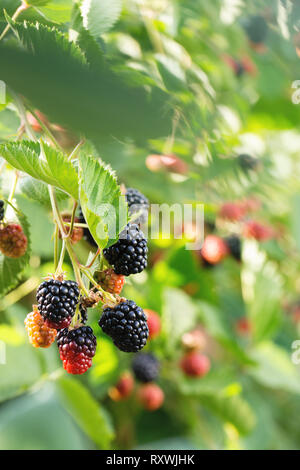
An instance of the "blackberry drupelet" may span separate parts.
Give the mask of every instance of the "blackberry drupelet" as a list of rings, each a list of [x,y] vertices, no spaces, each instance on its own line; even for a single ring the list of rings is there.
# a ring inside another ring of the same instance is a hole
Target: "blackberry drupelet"
[[[141,382],[146,383],[154,381],[158,377],[159,373],[160,365],[158,359],[154,355],[146,353],[138,353],[134,358],[132,364],[132,369],[134,373],[136,379]]]
[[[149,335],[149,331],[147,323],[147,318],[142,308],[138,306],[131,300],[122,301],[113,308],[110,307],[104,308],[102,316],[99,321],[99,325],[105,333],[111,337],[114,343],[121,351],[128,352],[136,352],[142,349],[146,344]]]
[[[134,188],[128,188],[125,195],[128,205],[128,210],[130,215],[133,216],[134,214],[141,213],[134,221],[137,223],[143,223],[147,221],[147,217],[149,208],[149,201],[141,192]]]
[[[241,241],[239,237],[235,235],[231,235],[225,239],[225,241],[228,247],[229,251],[233,258],[234,258],[238,261],[241,261]]]
[[[82,326],[76,329],[70,330],[66,328],[60,331],[57,336],[57,344],[59,349],[60,357],[63,362],[63,367],[68,373],[75,374],[83,374],[92,366],[92,359],[94,356],[96,351],[97,341],[95,336],[91,327],[87,326]]]
[[[4,201],[2,200],[0,200],[0,223],[3,220],[5,212]]]
[[[119,240],[113,245],[102,251],[106,259],[114,268],[115,274],[121,274],[128,276],[131,274],[136,274],[141,272],[147,267],[147,254],[148,252],[147,241],[144,237],[144,235],[137,224],[128,224],[125,229],[121,232]]]
[[[52,328],[59,329],[65,328],[69,325],[74,314],[79,297],[79,291],[78,284],[73,281],[62,281],[52,279],[43,282],[39,287],[37,291],[38,308],[45,321],[46,325]]]

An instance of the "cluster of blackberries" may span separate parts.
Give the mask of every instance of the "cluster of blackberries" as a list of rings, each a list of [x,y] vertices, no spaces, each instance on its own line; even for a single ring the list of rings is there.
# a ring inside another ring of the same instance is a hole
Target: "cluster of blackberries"
[[[137,224],[128,224],[125,229],[121,233],[119,239],[116,243],[103,251],[103,253],[108,262],[113,266],[116,274],[121,274],[127,276],[141,272],[147,267],[147,255],[148,251],[147,242],[142,231]]]
[[[104,308],[103,313],[99,321],[99,325],[105,333],[111,337],[114,343],[121,351],[128,352],[136,352],[142,349],[146,344],[149,335],[149,331],[147,323],[147,318],[142,308],[138,306],[132,300],[125,300],[127,301],[122,301],[114,307],[108,307]]]

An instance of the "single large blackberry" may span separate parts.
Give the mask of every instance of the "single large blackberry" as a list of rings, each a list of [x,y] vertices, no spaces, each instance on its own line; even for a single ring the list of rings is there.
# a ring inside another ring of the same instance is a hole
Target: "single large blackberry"
[[[99,321],[99,325],[105,333],[111,337],[114,343],[121,351],[128,352],[136,352],[142,349],[146,343],[149,335],[149,331],[147,323],[147,318],[142,308],[138,306],[132,300],[127,300],[121,302],[113,308],[109,307],[105,308]]]
[[[141,382],[146,383],[154,381],[158,377],[159,373],[160,365],[158,359],[154,355],[146,353],[138,353],[134,358],[132,364],[132,369],[134,373],[136,379]]]
[[[131,274],[136,274],[141,272],[147,267],[147,255],[148,251],[147,242],[142,231],[139,228],[138,224],[128,224],[125,229],[121,232],[119,240],[113,245],[103,251],[103,253],[108,262],[113,266],[116,274],[121,274],[128,276]]]
[[[141,192],[134,188],[128,188],[125,195],[128,205],[128,211],[131,216],[135,214],[140,213],[139,217],[134,220],[136,223],[143,223],[147,221],[147,217],[149,208],[149,201]]]
[[[63,367],[68,373],[75,374],[83,374],[92,366],[92,359],[94,356],[96,351],[97,341],[95,336],[91,327],[87,326],[82,326],[76,329],[70,330],[66,328],[60,331],[57,336],[57,344],[59,349],[60,357],[63,362]]]
[[[2,200],[0,200],[0,223],[3,220],[5,212],[4,201]]]
[[[52,279],[43,282],[39,287],[37,291],[38,308],[45,321],[46,325],[51,328],[60,329],[67,327],[70,323],[73,315],[74,315],[79,296],[79,291],[78,284],[73,281],[62,281]]]
[[[241,261],[241,242],[240,238],[236,235],[231,235],[225,239],[225,241],[228,247],[230,253],[237,261]]]

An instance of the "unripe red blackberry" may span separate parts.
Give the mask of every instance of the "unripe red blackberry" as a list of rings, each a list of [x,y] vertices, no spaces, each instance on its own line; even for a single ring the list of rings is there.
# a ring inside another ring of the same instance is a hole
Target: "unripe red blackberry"
[[[55,340],[57,333],[57,331],[46,326],[44,322],[43,318],[38,311],[37,307],[35,304],[33,307],[33,312],[29,313],[24,321],[26,330],[27,331],[30,343],[36,348],[48,348]]]
[[[203,245],[201,249],[201,254],[205,261],[209,263],[214,265],[219,263],[226,257],[228,253],[228,249],[226,244],[222,238],[218,236],[214,235],[208,235],[205,239]]]
[[[243,204],[231,202],[225,202],[221,207],[219,213],[220,217],[227,219],[231,221],[238,221],[242,219],[245,215],[246,214],[246,210]]]
[[[266,241],[274,238],[275,236],[275,231],[271,227],[263,225],[260,223],[253,220],[251,220],[246,222],[243,229],[243,233],[245,237],[249,238],[253,238],[257,240],[258,241]]]
[[[210,361],[208,357],[203,354],[194,351],[186,354],[182,359],[180,363],[181,368],[186,375],[194,377],[202,377],[208,373],[210,369]]]
[[[103,313],[99,321],[99,325],[105,333],[111,337],[114,343],[121,351],[128,352],[136,352],[142,349],[146,344],[149,333],[146,316],[141,307],[138,307],[132,300],[124,300],[114,307],[108,307],[104,308]]]
[[[92,366],[92,359],[94,356],[96,351],[97,341],[95,336],[91,327],[87,326],[82,326],[78,328],[70,330],[66,328],[60,331],[57,336],[57,344],[59,349],[60,357],[63,362],[63,366],[66,371],[71,374],[83,374]]]
[[[110,398],[114,401],[120,401],[125,399],[129,397],[131,394],[133,390],[134,386],[134,380],[131,374],[127,372],[125,372],[120,378],[116,385],[115,386],[110,388],[109,390],[109,394]]]
[[[96,273],[94,277],[95,279],[105,291],[114,294],[120,294],[123,288],[125,282],[125,278],[124,276],[120,274],[116,274],[112,268],[110,268],[102,272]]]
[[[138,224],[128,224],[126,228],[121,232],[119,240],[113,245],[103,251],[103,253],[108,262],[113,266],[116,274],[122,274],[126,276],[142,272],[147,267],[147,255],[148,251],[147,242],[142,231],[139,228]]]
[[[79,291],[78,284],[73,281],[62,281],[51,279],[43,282],[39,287],[37,291],[38,308],[45,321],[46,325],[52,328],[58,329],[66,328],[70,323],[75,312],[79,297]]]
[[[138,393],[138,399],[141,404],[146,410],[153,411],[159,409],[162,405],[164,401],[164,393],[158,385],[151,383],[143,385],[139,388]]]
[[[0,229],[0,250],[6,257],[15,258],[19,258],[26,253],[28,243],[26,235],[25,235],[21,226],[17,224],[9,224]]]
[[[134,188],[128,188],[125,195],[127,202],[129,215],[132,216],[139,213],[140,215],[136,218],[134,220],[135,223],[143,223],[147,221],[148,212],[149,208],[149,201],[141,192]]]
[[[144,383],[152,382],[158,378],[160,368],[160,364],[157,358],[153,354],[147,353],[139,353],[133,358],[132,365],[132,369],[134,373],[136,379]]]
[[[159,316],[155,311],[148,309],[144,309],[144,311],[147,317],[147,321],[149,332],[149,338],[152,339],[158,336],[161,330],[161,320]]]

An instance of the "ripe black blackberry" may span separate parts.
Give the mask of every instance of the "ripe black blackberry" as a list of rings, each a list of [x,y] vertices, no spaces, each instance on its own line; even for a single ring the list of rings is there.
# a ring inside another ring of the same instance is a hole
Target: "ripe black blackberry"
[[[258,159],[251,156],[247,154],[240,154],[238,157],[238,161],[240,166],[244,171],[255,170],[258,168],[259,164],[259,163]]]
[[[64,369],[69,373],[74,374],[83,374],[92,366],[92,359],[94,356],[96,351],[97,341],[95,336],[91,327],[87,326],[82,326],[72,330],[65,328],[58,333],[57,338],[57,343]]]
[[[114,343],[121,351],[128,352],[136,352],[142,349],[146,344],[149,335],[149,331],[147,323],[147,318],[142,308],[138,306],[132,300],[127,300],[121,302],[113,308],[110,307],[104,308],[103,313],[99,321],[99,325],[105,333],[111,337]]]
[[[149,201],[141,192],[134,188],[128,188],[125,195],[128,205],[128,211],[131,216],[135,214],[140,213],[139,218],[138,216],[133,222],[139,223],[143,223],[147,221],[147,217],[149,208]]]
[[[228,247],[230,253],[237,261],[241,261],[241,241],[239,237],[235,235],[231,235],[225,239],[225,241]]]
[[[38,308],[40,313],[43,317],[46,325],[51,328],[60,329],[67,327],[70,323],[75,312],[79,297],[79,290],[78,285],[76,282],[68,280],[61,281],[53,279],[45,281],[38,287],[37,294]]]
[[[128,224],[125,229],[121,232],[119,240],[113,245],[103,251],[103,253],[108,262],[113,266],[116,274],[121,274],[128,276],[131,274],[136,274],[141,272],[147,267],[147,254],[148,252],[147,241],[144,237],[144,235],[137,224]]]
[[[134,373],[136,379],[144,383],[152,382],[157,378],[159,374],[160,364],[157,358],[153,354],[143,353],[138,353],[134,358],[132,362],[132,369]]]
[[[244,22],[244,28],[251,42],[255,44],[261,44],[265,42],[267,36],[268,30],[268,26],[265,20],[262,16],[258,15],[250,15]]]
[[[0,200],[0,223],[3,220],[5,212],[4,201],[2,200]]]

